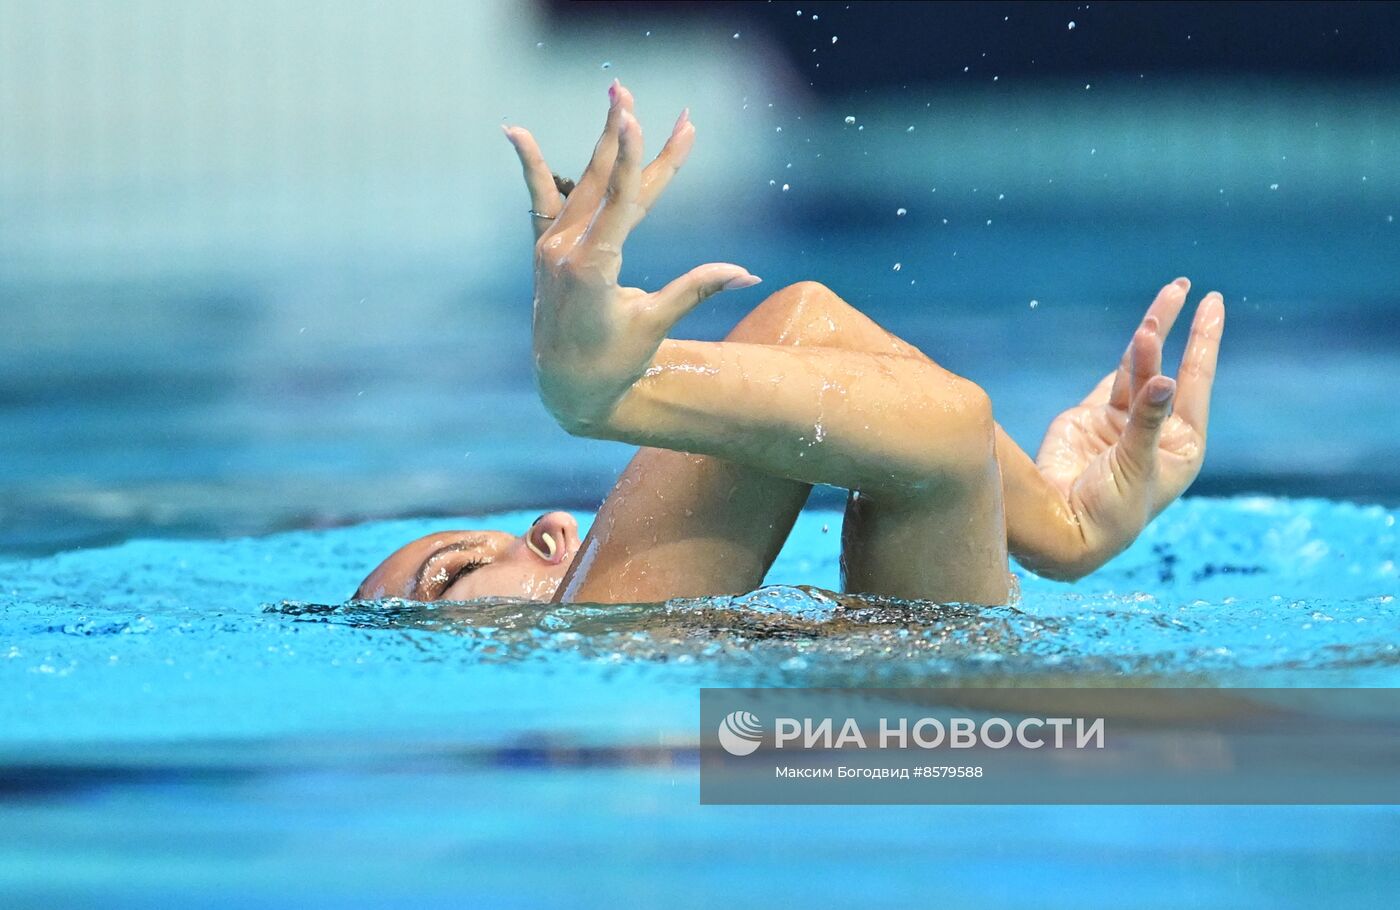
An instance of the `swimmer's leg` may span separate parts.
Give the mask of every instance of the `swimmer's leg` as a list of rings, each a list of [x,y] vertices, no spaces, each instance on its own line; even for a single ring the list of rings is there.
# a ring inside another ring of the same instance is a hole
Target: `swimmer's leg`
[[[604,503],[555,599],[570,602],[660,601],[672,597],[747,592],[760,585],[812,489],[808,484],[766,474],[716,458],[644,447],[634,456]],[[783,289],[770,296],[733,329],[726,340],[760,344],[836,347],[874,352],[918,355],[917,350],[879,327],[819,283],[803,282]]]
[[[921,497],[902,499],[864,493],[850,493],[843,527],[842,556],[843,587],[846,591],[950,602],[998,604],[1006,602],[1009,578],[1002,478],[994,460],[981,475],[945,485]],[[802,340],[796,343],[929,358],[911,344],[893,335],[824,286],[810,282],[800,285],[802,308],[793,320]],[[1030,461],[998,428],[998,455],[1006,460],[1017,459],[1006,467],[1015,473]]]
[[[998,604],[1006,603],[1010,582],[1001,480],[994,459],[983,477],[948,485],[926,497],[902,500],[852,491],[848,499],[842,534],[842,578],[844,591],[953,603]]]

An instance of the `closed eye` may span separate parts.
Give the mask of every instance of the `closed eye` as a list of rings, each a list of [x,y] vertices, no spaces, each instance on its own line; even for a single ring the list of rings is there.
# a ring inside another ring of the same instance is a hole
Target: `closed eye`
[[[481,547],[472,543],[453,543],[438,549],[425,559],[416,576],[411,596],[416,601],[431,601],[439,599],[445,591],[458,581],[492,560],[479,555]]]
[[[470,574],[481,567],[488,564],[490,560],[482,558],[468,563],[461,567],[450,579],[444,589],[445,591],[458,581]]]

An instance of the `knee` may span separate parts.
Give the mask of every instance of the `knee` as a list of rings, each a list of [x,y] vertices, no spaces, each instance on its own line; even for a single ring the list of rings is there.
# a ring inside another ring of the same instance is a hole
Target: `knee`
[[[818,300],[837,297],[836,293],[830,288],[819,281],[811,280],[802,280],[786,286],[772,296],[788,297],[800,300]]]
[[[996,434],[997,428],[992,402],[987,392],[974,382],[962,380],[961,393],[965,396],[966,419],[970,437],[968,475],[978,485],[987,479],[989,470],[994,480],[997,470]]]
[[[841,334],[843,312],[850,307],[830,288],[816,281],[802,281],[784,287],[768,297],[741,322],[730,336],[732,340],[781,345],[826,345]]]
[[[997,428],[991,398],[977,383],[946,373],[947,384],[936,403],[930,402],[926,407],[940,410],[954,419],[944,423],[940,434],[931,433],[924,438],[942,438],[947,456],[942,477],[955,489],[978,491],[997,480],[997,455],[996,448]],[[930,387],[937,381],[930,376]]]

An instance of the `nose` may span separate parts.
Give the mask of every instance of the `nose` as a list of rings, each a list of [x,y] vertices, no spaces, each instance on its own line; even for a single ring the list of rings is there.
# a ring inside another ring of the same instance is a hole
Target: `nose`
[[[569,513],[561,511],[553,511],[540,516],[532,525],[525,535],[526,546],[538,557],[549,564],[559,564],[571,556],[578,546],[578,526],[576,520]]]

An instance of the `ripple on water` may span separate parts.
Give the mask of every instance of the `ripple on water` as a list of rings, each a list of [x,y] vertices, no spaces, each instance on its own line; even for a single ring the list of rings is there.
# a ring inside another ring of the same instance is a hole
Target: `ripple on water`
[[[238,540],[130,542],[120,546],[0,565],[1,682],[20,694],[2,718],[31,733],[76,723],[75,704],[100,714],[148,708],[153,730],[184,710],[188,724],[247,722],[255,727],[339,705],[348,718],[376,699],[402,713],[405,693],[418,693],[418,712],[466,706],[470,693],[553,680],[570,692],[594,683],[621,703],[657,692],[693,693],[695,685],[937,685],[964,678],[1004,683],[1122,681],[1257,685],[1400,685],[1395,513],[1323,500],[1187,500],[1169,509],[1128,552],[1091,578],[1071,587],[1022,574],[1023,597],[1013,606],[988,608],[833,595],[837,580],[836,536],[820,531],[840,519],[832,513],[806,513],[770,577],[773,585],[743,596],[672,600],[665,604],[553,605],[499,601],[465,604],[341,603],[371,565],[402,541],[454,522],[402,521]],[[534,513],[518,513],[484,522],[505,528],[526,526]]]

